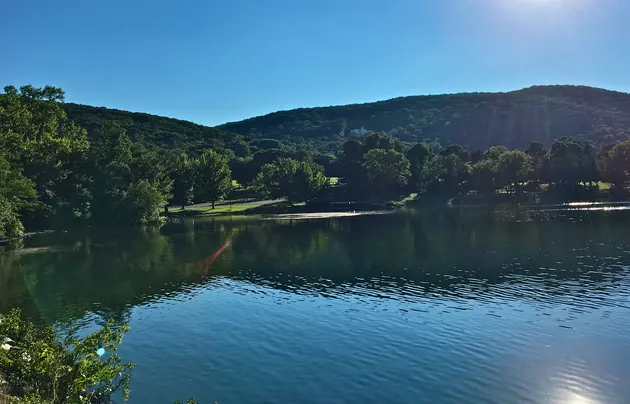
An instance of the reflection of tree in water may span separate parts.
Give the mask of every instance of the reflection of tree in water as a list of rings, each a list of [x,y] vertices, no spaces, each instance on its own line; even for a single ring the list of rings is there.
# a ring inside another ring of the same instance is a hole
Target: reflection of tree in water
[[[0,263],[0,278],[3,290],[11,290],[14,297],[1,300],[0,311],[12,306],[21,306],[32,316],[39,316],[45,319],[74,318],[83,316],[88,310],[112,319],[124,319],[130,307],[170,294],[177,294],[188,285],[200,283],[207,275],[198,263],[203,257],[204,249],[199,249],[199,256],[191,259],[194,249],[189,246],[193,242],[199,242],[198,238],[193,240],[185,234],[174,241],[152,228],[140,229],[127,228],[123,230],[91,232],[73,240],[63,234],[47,236],[47,240],[55,246],[47,250],[17,250],[11,253],[0,255],[3,259]],[[209,250],[219,244],[221,235],[217,233],[202,234],[201,241],[212,245]]]
[[[235,262],[247,271],[232,273],[233,277],[284,289],[303,288],[317,290],[355,284],[371,288],[391,288],[392,284],[414,284],[427,292],[454,290],[470,283],[487,286],[535,280],[540,293],[567,293],[559,284],[567,280],[584,280],[583,288],[592,287],[595,281],[609,286],[622,275],[616,263],[621,259],[630,259],[623,251],[628,249],[630,239],[620,218],[609,215],[596,216],[578,213],[568,213],[548,215],[543,212],[529,211],[488,212],[469,209],[436,210],[411,214],[348,218],[331,221],[322,220],[272,226],[262,229],[254,227],[247,233],[240,235],[235,247]],[[326,244],[311,241],[322,237],[326,237]]]
[[[176,297],[190,289],[206,284],[219,276],[279,289],[311,293],[354,293],[355,289],[379,291],[404,290],[418,295],[451,293],[478,288],[533,284],[539,294],[576,293],[594,287],[613,288],[624,274],[619,265],[629,263],[630,237],[624,225],[627,214],[550,213],[533,211],[495,213],[470,209],[433,209],[401,214],[366,216],[319,220],[222,222],[213,220],[174,224],[161,229],[115,229],[46,235],[28,240],[24,249],[0,255],[0,311],[18,305],[34,316],[40,315],[44,320],[80,318],[90,311],[108,318],[125,320],[131,307],[167,297]],[[567,290],[567,280],[581,280],[579,284]]]

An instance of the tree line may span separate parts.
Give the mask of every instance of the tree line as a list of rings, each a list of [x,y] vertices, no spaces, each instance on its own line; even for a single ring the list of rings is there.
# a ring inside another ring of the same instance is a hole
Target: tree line
[[[583,196],[585,192],[597,190],[600,180],[612,185],[611,194],[616,197],[625,197],[630,176],[630,141],[617,142],[597,150],[590,141],[568,137],[561,137],[554,142],[549,150],[542,143],[532,142],[526,150],[511,150],[503,146],[494,146],[485,151],[477,150],[472,153],[461,145],[451,145],[435,153],[430,144],[417,143],[406,149],[401,149],[400,144],[381,134],[371,134],[363,142],[349,141],[344,144],[343,156],[340,160],[340,173],[350,189],[358,195],[374,195],[389,196],[408,191],[447,196],[465,195],[472,192],[483,195],[492,195],[498,191],[518,195],[525,191],[538,192],[544,189],[556,192],[560,198],[569,199]]]
[[[235,152],[250,146],[237,141],[232,149],[225,148],[190,150],[158,147],[143,141],[133,141],[119,122],[104,121],[88,131],[68,119],[64,106],[64,92],[57,87],[7,86],[0,96],[0,240],[22,234],[27,229],[53,228],[87,224],[139,224],[160,223],[162,210],[171,203],[183,206],[191,202],[209,202],[213,205],[226,196],[233,186],[233,172],[244,183],[256,183],[260,193],[273,197],[283,196],[293,200],[296,193],[309,198],[315,195],[310,188],[322,187],[328,182],[321,167],[308,160],[309,153],[284,150],[277,141],[258,142],[259,152],[250,157],[237,157]],[[277,160],[276,169],[265,166]],[[283,180],[293,181],[289,187]],[[245,156],[249,150],[242,150]]]
[[[526,191],[551,190],[566,199],[597,190],[598,180],[612,183],[611,195],[622,198],[627,187],[630,170],[630,141],[621,141],[598,149],[588,140],[566,137],[558,138],[548,150],[540,143],[533,143],[524,151],[498,146],[472,152],[457,144],[442,148],[438,142],[408,143],[378,133],[348,139],[335,154],[323,154],[307,145],[300,149],[290,148],[273,139],[257,139],[248,143],[239,138],[233,139],[230,147],[188,149],[159,147],[147,142],[132,140],[123,126],[116,122],[105,121],[86,130],[68,118],[63,104],[64,94],[61,89],[49,86],[41,88],[8,86],[0,96],[0,239],[21,234],[26,229],[65,227],[90,223],[111,224],[116,223],[135,224],[158,223],[165,206],[176,205],[183,207],[192,202],[210,202],[212,206],[232,192],[234,181],[247,187],[259,197],[284,198],[291,202],[318,200],[383,200],[411,192],[452,197],[472,193],[490,195],[500,192],[517,196]],[[339,183],[332,187],[328,177],[339,177]]]

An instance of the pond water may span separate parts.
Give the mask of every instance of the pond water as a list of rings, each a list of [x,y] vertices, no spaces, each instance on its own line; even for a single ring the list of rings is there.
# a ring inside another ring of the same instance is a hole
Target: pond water
[[[121,348],[123,359],[134,362],[131,403],[167,403],[194,395],[202,403],[531,403],[583,404],[630,403],[630,210],[555,208],[551,209],[498,211],[479,209],[426,210],[343,217],[291,217],[280,219],[206,219],[168,225],[161,229],[105,229],[40,235],[26,240],[22,249],[0,253],[0,312],[16,305],[32,316],[61,327],[92,327],[110,319],[131,324]]]

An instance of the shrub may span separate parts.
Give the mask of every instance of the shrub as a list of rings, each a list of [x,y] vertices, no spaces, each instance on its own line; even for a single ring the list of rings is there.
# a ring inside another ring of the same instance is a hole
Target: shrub
[[[73,333],[62,339],[51,327],[37,327],[32,322],[21,319],[19,310],[14,310],[5,315],[0,315],[0,394],[4,394],[9,398],[9,402],[20,403],[54,404],[61,403],[110,403],[114,395],[119,393],[125,401],[129,397],[130,370],[135,365],[123,362],[116,352],[124,334],[128,330],[128,326],[116,327],[110,322],[100,330],[84,338],[79,338]]]

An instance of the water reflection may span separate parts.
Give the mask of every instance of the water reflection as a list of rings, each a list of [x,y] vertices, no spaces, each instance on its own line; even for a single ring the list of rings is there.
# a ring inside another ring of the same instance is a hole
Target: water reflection
[[[630,335],[627,328],[630,310],[630,233],[626,230],[630,212],[608,211],[489,210],[485,209],[420,210],[381,215],[309,219],[283,218],[279,220],[194,220],[171,224],[161,229],[96,229],[82,232],[47,234],[28,239],[20,250],[0,253],[0,312],[16,305],[47,322],[74,324],[103,318],[132,322],[132,330],[122,347],[124,355],[138,363],[132,394],[141,403],[195,394],[203,402],[266,402],[270,396],[281,402],[397,402],[486,403],[529,402],[572,403],[629,402],[627,357],[630,353]]]
[[[611,297],[611,291],[625,287],[630,256],[630,235],[625,228],[626,213],[611,212],[595,216],[581,212],[507,211],[468,210],[414,211],[398,214],[314,220],[242,221],[198,220],[172,224],[161,229],[102,229],[80,233],[63,233],[42,235],[28,240],[24,249],[0,254],[0,311],[17,305],[50,321],[82,317],[88,310],[110,318],[124,319],[130,307],[187,293],[223,277],[287,291],[342,298],[346,295],[388,298],[412,302],[425,299],[530,300],[569,304],[576,311],[628,304]]]

